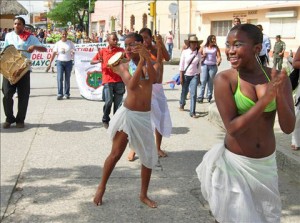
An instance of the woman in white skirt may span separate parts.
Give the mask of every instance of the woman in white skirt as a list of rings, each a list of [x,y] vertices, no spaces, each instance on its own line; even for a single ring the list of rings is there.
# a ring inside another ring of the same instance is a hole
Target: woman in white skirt
[[[131,145],[139,156],[142,164],[141,171],[141,186],[140,201],[152,208],[157,208],[157,203],[149,198],[147,193],[150,180],[152,169],[157,164],[158,158],[157,151],[155,147],[154,135],[152,129],[150,112],[151,108],[152,85],[156,82],[157,71],[160,69],[161,64],[157,63],[153,65],[150,58],[150,54],[142,44],[143,40],[142,36],[136,33],[131,33],[126,36],[125,43],[125,52],[130,61],[126,63],[122,63],[117,66],[112,68],[114,72],[120,75],[127,88],[127,96],[122,106],[117,111],[111,120],[109,125],[108,132],[113,143],[111,152],[105,161],[103,168],[102,177],[94,198],[95,205],[101,205],[107,182],[115,166],[125,151],[127,144]],[[157,55],[161,55],[161,49]]]
[[[278,71],[261,65],[258,61],[258,56],[262,46],[263,33],[253,24],[241,24],[233,27],[228,34],[225,51],[232,68],[221,72],[215,77],[215,101],[226,130],[226,135],[223,144],[216,146],[205,154],[202,162],[196,170],[201,183],[201,190],[204,197],[209,203],[211,211],[217,222],[279,223],[281,214],[281,202],[278,187],[278,176],[275,155],[276,143],[275,145],[274,123],[277,111],[279,124],[283,132],[288,134],[293,131],[295,124],[295,117],[291,85],[287,75],[285,71]]]

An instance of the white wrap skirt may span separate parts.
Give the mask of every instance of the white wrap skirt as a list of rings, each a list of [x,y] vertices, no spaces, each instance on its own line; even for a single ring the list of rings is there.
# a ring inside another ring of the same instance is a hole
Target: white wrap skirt
[[[162,84],[153,84],[152,94],[151,105],[151,117],[153,128],[156,128],[159,133],[164,137],[170,137],[172,129],[172,124],[166,96],[165,96]]]
[[[211,210],[215,218],[218,222],[257,223],[279,223],[281,215],[281,201],[278,188],[278,181],[277,166],[275,156],[275,152],[268,157],[256,159],[235,154],[226,149],[223,144],[218,144],[205,154],[201,163],[196,169],[197,174],[201,184],[201,191],[204,197],[208,202]]]
[[[128,109],[122,105],[117,111],[112,118],[109,124],[108,133],[111,139],[113,139],[117,131],[122,131],[128,135],[128,139],[129,145],[137,154],[142,164],[146,167],[151,169],[154,168],[158,161],[158,157],[157,150],[155,144],[154,135],[151,123],[150,112],[132,111]]]

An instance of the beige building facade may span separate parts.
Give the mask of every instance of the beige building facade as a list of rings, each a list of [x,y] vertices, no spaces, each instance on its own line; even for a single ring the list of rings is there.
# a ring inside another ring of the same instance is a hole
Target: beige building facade
[[[102,1],[97,1],[95,2],[95,6],[94,13],[91,14],[91,31],[96,33],[99,34],[101,29],[104,33],[122,29],[122,15],[123,17],[122,13],[123,5],[124,1],[118,0],[108,1],[104,1],[100,0]]]
[[[234,18],[239,17],[243,23],[262,24],[265,33],[270,37],[272,45],[274,45],[276,35],[281,35],[283,40],[287,46],[287,51],[291,50],[295,52],[300,44],[300,1],[191,1],[193,0],[181,1],[177,0],[173,1],[156,0],[156,16],[155,18],[148,15],[149,11],[149,3],[155,1],[142,1],[120,0],[118,1],[97,1],[95,5],[95,13],[91,14],[92,29],[98,32],[102,29],[112,31],[126,28],[132,31],[137,31],[144,27],[148,27],[153,31],[155,30],[163,36],[172,30],[175,35],[175,47],[181,48],[184,40],[189,33],[193,33],[205,41],[210,34],[216,35],[218,44],[222,49],[226,40],[226,36],[231,27]]]

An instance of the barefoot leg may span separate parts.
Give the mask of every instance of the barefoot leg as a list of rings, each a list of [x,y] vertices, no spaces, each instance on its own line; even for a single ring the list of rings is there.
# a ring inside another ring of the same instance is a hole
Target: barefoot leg
[[[158,156],[164,158],[168,156],[165,152],[160,149],[158,151]]]
[[[158,129],[155,129],[156,143],[157,150],[159,157],[167,157],[167,154],[163,151],[161,150],[162,136],[157,130]]]
[[[93,199],[94,204],[98,206],[101,205],[102,205],[102,198],[104,194],[105,190],[105,188],[103,189],[100,187],[98,187],[96,193],[94,197],[94,201]]]
[[[125,150],[128,142],[127,138],[127,134],[123,132],[117,132],[113,140],[112,148],[111,152],[107,158],[106,159],[103,168],[102,176],[101,181],[97,189],[94,199],[94,203],[97,205],[101,205],[102,203],[102,198],[104,194],[107,182],[116,164],[121,157]]]
[[[141,171],[141,191],[140,198],[141,202],[145,203],[148,206],[152,208],[157,208],[157,203],[149,198],[147,194],[148,189],[151,176],[152,171],[153,170],[148,168],[143,165],[142,164]]]
[[[135,153],[133,149],[131,149],[129,153],[127,158],[129,162],[130,161],[134,161],[135,157]]]
[[[142,202],[148,206],[148,207],[153,208],[157,208],[157,203],[155,201],[151,200],[147,197],[143,198],[140,198],[141,202]]]

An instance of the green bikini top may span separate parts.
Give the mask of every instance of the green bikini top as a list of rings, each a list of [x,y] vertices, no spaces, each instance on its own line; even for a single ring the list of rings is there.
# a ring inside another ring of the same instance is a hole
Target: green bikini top
[[[239,114],[243,114],[245,113],[255,105],[255,102],[250,99],[243,94],[240,89],[240,81],[239,72],[238,75],[238,85],[236,90],[234,94],[234,99],[237,107],[238,113]],[[271,112],[275,110],[276,110],[276,102],[274,98],[266,107],[264,111],[265,112]],[[262,70],[268,80],[269,82],[270,80],[263,68]]]

